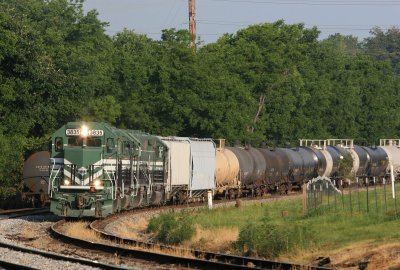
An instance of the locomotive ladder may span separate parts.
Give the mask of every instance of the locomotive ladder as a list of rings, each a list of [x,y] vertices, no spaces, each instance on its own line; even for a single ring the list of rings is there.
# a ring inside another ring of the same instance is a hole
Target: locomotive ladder
[[[56,172],[54,173],[56,165],[56,162],[54,158],[50,158],[50,159],[52,162],[52,166],[50,171],[49,182],[50,183],[48,187],[48,193],[50,197],[51,198],[52,198],[52,194],[53,190],[54,182],[58,176],[62,167],[60,164]]]
[[[105,165],[105,158],[104,160],[102,153],[101,156],[102,163],[101,165],[103,168],[104,173],[107,178],[105,176],[104,178],[105,181],[109,181],[111,184],[111,190],[112,200],[115,200],[116,198],[116,184],[115,175],[114,173],[114,178],[110,176],[110,172],[112,175],[113,171],[112,170],[110,171],[106,170]]]

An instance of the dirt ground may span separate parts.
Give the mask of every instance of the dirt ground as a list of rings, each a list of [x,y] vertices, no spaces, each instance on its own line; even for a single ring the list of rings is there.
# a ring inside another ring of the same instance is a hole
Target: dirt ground
[[[368,270],[379,269],[400,270],[400,242],[393,243],[379,244],[368,242],[364,242],[345,247],[340,249],[331,251],[321,248],[317,250],[305,251],[300,252],[295,256],[288,256],[279,258],[280,260],[287,261],[292,261],[307,264],[313,264],[315,265],[323,261],[327,262],[328,258],[330,262],[323,266],[339,269],[353,270],[358,269],[363,269]]]

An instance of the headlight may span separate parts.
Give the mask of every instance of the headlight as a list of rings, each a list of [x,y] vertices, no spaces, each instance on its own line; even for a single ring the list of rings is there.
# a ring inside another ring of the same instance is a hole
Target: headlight
[[[68,179],[64,179],[63,184],[67,186],[71,184],[71,181]]]
[[[81,128],[81,136],[83,137],[87,137],[88,135],[88,127],[85,125],[84,124]]]
[[[94,180],[94,186],[98,187],[102,185],[102,183],[99,179],[95,179],[97,180]]]

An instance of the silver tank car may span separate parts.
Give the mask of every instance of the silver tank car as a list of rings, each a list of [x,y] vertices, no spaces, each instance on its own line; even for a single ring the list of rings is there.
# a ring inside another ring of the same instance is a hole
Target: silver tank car
[[[23,177],[24,187],[23,196],[25,200],[31,202],[33,206],[44,206],[49,200],[48,196],[49,180],[49,164],[50,152],[46,151],[41,151],[30,155],[24,163],[23,172]]]
[[[305,147],[299,147],[298,150],[303,160],[303,181],[307,181],[312,179],[313,178],[318,176],[319,159],[317,158],[319,157],[316,155],[320,153],[316,151],[314,152],[311,148]],[[320,156],[321,159],[324,156]]]
[[[369,164],[369,157],[368,153],[363,147],[356,145],[352,147],[354,148],[349,150],[353,159],[353,171],[357,177],[363,177],[367,175],[367,172]]]
[[[313,157],[315,167],[317,167],[314,170],[314,175],[324,176],[325,173],[327,168],[327,160],[325,156],[321,150],[313,147],[304,147],[305,150],[311,152]]]
[[[240,169],[240,177],[242,184],[250,186],[251,185],[261,185],[265,184],[266,162],[262,154],[258,149],[251,147],[247,147],[243,148],[239,147],[226,147],[234,153],[239,161]]]
[[[327,148],[327,152],[328,151],[332,158],[332,170],[330,176],[333,177],[338,177],[340,165],[341,162],[345,157],[350,155],[350,153],[348,150],[341,146],[329,146],[328,144]]]
[[[367,171],[367,176],[372,177],[381,177],[385,175],[389,162],[389,158],[387,154],[383,148],[379,147],[361,147],[367,152],[369,157],[369,161]]]
[[[264,158],[266,166],[265,174],[266,182],[267,189],[272,191],[275,190],[278,185],[282,179],[287,179],[287,173],[285,173],[284,169],[289,160],[288,159],[284,152],[276,148],[273,149],[263,148],[258,149]]]
[[[232,151],[228,149],[223,147],[218,147],[216,153],[215,176],[216,188],[222,188],[226,187],[231,188],[237,188],[239,184],[238,181],[237,176],[239,172],[240,167],[239,166],[239,162],[236,156]]]
[[[400,139],[381,139],[380,142],[380,147],[385,151],[387,155],[389,160],[388,165],[386,169],[387,173],[390,173],[391,165],[393,166],[393,172],[395,176],[396,176],[400,175]]]
[[[258,185],[256,186],[264,185],[266,181],[265,173],[266,171],[266,162],[262,154],[257,148],[250,147],[247,149],[251,156],[253,160],[254,167],[253,168],[253,184]]]
[[[254,161],[249,151],[239,147],[227,147],[227,149],[233,152],[237,158],[239,162],[240,171],[239,173],[239,177],[238,177],[243,185],[247,185],[252,183],[253,179],[254,163]]]
[[[286,148],[281,148],[281,150],[285,153],[288,158],[289,162],[286,168],[284,169],[288,172],[289,182],[292,184],[298,185],[299,184],[303,181],[304,177],[303,165],[304,165],[303,159],[298,149]]]

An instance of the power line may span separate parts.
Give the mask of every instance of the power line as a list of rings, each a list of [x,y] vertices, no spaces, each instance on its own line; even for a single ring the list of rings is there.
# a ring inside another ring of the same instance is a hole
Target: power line
[[[333,25],[311,24],[304,24],[306,28],[307,27],[317,27],[318,29],[325,30],[347,30],[364,31],[368,31],[375,27],[378,27],[383,30],[388,30],[392,28],[393,27],[400,27],[399,25],[378,25],[374,24],[368,25],[362,24],[358,25],[354,24],[346,24],[342,25],[338,24]],[[228,26],[247,27],[251,25],[256,25],[259,23],[252,22],[232,22],[224,21],[202,20],[198,20],[199,25],[200,24],[207,25],[217,25]],[[186,25],[186,23],[182,23],[182,25]]]
[[[165,20],[165,23],[163,24],[167,25],[169,24],[172,13],[175,8],[178,1],[179,0],[174,0],[174,4],[170,6],[172,7],[170,8]]]
[[[337,0],[333,1],[329,0],[325,1],[317,0],[319,1],[308,0],[310,1],[304,0],[297,1],[293,0],[274,1],[272,0],[267,1],[265,0],[214,0],[212,1],[219,2],[240,3],[261,4],[285,5],[295,5],[318,6],[399,6],[400,2],[398,1],[358,1],[354,0],[344,1]]]

